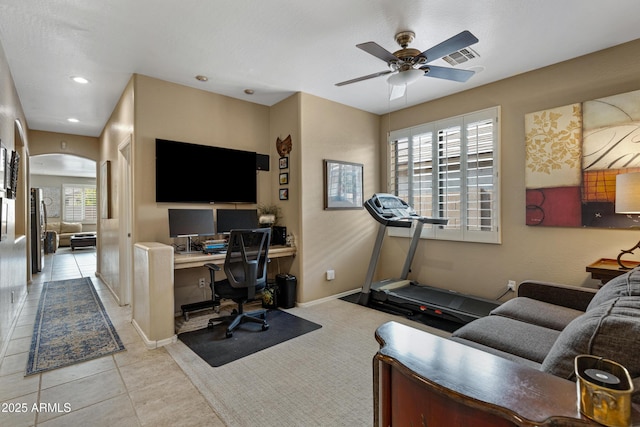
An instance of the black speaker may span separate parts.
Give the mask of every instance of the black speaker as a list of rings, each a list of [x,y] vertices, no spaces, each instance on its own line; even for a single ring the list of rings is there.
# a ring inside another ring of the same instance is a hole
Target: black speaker
[[[268,171],[270,170],[269,163],[269,155],[260,154],[256,154],[256,169],[259,170]]]
[[[272,226],[272,231],[271,244],[274,245],[285,245],[286,243],[286,237],[287,233],[286,228],[287,227],[275,226],[273,228]]]

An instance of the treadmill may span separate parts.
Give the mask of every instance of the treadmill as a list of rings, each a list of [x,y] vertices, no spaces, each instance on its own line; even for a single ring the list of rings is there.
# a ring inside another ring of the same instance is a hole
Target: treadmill
[[[379,227],[365,281],[358,299],[359,304],[408,317],[425,314],[464,324],[485,316],[500,304],[495,301],[462,294],[452,291],[419,284],[407,279],[424,224],[443,225],[448,223],[447,219],[420,217],[410,205],[393,194],[378,193],[365,202],[365,208],[378,223]],[[372,282],[375,272],[387,227],[414,228],[409,248],[403,269],[399,278],[387,279],[377,282]]]

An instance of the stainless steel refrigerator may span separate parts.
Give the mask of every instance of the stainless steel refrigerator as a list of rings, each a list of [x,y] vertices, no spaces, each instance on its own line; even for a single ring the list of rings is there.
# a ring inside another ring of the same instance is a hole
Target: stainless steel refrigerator
[[[36,273],[42,271],[44,264],[44,242],[46,230],[46,208],[43,199],[43,190],[39,188],[31,188],[31,206],[30,210],[31,214],[31,245],[32,273]]]

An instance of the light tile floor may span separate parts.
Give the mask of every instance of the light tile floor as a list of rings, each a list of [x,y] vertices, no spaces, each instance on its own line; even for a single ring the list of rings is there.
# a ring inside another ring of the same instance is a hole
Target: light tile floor
[[[61,247],[55,255],[46,255],[44,271],[36,274],[10,340],[6,354],[0,363],[0,426],[225,426],[207,402],[167,352],[163,349],[147,350],[131,323],[131,308],[117,306],[107,287],[95,276],[96,264],[96,252],[92,248],[73,250]],[[24,376],[42,283],[46,281],[67,279],[82,276],[90,277],[118,333],[126,348],[123,352],[63,368],[27,377]]]

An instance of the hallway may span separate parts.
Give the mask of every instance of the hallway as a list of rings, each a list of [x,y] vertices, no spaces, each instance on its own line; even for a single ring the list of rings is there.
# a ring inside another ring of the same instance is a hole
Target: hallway
[[[131,308],[117,306],[107,287],[95,276],[96,262],[96,248],[85,248],[72,251],[68,248],[59,248],[57,253],[46,255],[44,270],[34,276],[27,299],[20,313],[5,356],[0,362],[0,426],[68,426],[72,425],[95,426],[167,426],[178,425],[201,426],[224,426],[207,402],[164,348],[147,350],[131,323]],[[27,377],[24,376],[41,289],[44,282],[76,277],[90,277],[126,349],[120,353]]]

